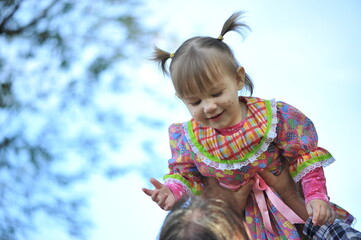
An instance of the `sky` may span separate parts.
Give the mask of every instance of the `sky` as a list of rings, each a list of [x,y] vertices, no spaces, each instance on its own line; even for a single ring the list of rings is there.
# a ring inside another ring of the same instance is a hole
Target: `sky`
[[[246,12],[244,20],[252,29],[244,41],[238,34],[227,34],[224,40],[234,51],[237,58],[254,81],[255,89],[253,96],[287,102],[304,112],[315,124],[319,137],[319,145],[332,153],[336,162],[325,169],[328,191],[331,200],[351,212],[356,218],[361,219],[361,206],[358,202],[361,197],[360,185],[361,179],[361,157],[358,153],[361,130],[360,120],[361,116],[361,79],[361,2],[357,0],[333,1],[334,0],[307,1],[279,0],[270,1],[252,0],[229,0],[219,1],[199,0],[169,1],[152,0],[146,1],[144,22],[151,27],[158,26],[159,30],[153,42],[149,43],[149,52],[154,45],[173,53],[184,41],[191,37],[198,35],[217,37],[225,20],[234,12],[242,10]],[[155,239],[166,214],[141,191],[141,187],[150,187],[146,180],[134,171],[116,180],[107,180],[99,176],[94,178],[90,186],[92,190],[90,206],[96,226],[88,239],[97,240],[130,239],[134,240]],[[123,97],[131,103],[120,106],[135,116],[139,110],[146,115],[156,115],[166,122],[166,126],[155,129],[150,129],[144,126],[138,126],[119,158],[125,164],[136,159],[147,159],[144,154],[134,147],[140,136],[147,137],[153,141],[158,156],[164,159],[164,163],[154,167],[158,169],[160,176],[167,173],[167,161],[170,156],[168,142],[167,127],[174,122],[187,121],[190,117],[185,107],[175,96],[170,80],[162,75],[157,66],[146,61],[138,65],[137,80],[134,84],[135,89]],[[159,106],[156,94],[167,100],[165,106]],[[154,94],[144,94],[143,88],[152,89]],[[361,231],[361,220],[354,227]]]

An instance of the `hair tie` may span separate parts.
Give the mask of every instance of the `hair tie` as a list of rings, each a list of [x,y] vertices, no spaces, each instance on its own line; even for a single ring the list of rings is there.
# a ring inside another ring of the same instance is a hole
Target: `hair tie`
[[[225,38],[221,35],[218,35],[220,36],[216,39],[222,40]]]
[[[171,53],[170,56],[170,58],[173,58],[174,57],[174,53]]]

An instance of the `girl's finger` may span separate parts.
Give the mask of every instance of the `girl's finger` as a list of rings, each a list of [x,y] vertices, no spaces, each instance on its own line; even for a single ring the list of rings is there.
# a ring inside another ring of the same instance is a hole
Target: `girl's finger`
[[[335,221],[336,217],[335,211],[332,209],[331,210],[331,217],[329,221],[329,224],[331,224]]]
[[[313,215],[313,207],[309,204],[307,204],[306,207],[307,212],[310,217],[314,216]]]
[[[142,188],[142,190],[146,195],[151,196],[152,195],[154,191],[150,189],[144,188]]]
[[[319,205],[318,210],[319,211],[317,224],[319,225],[323,225],[328,220],[330,216],[327,219],[327,213],[328,209],[326,207],[326,209],[321,205]]]
[[[318,225],[319,219],[319,213],[320,209],[316,207],[314,207],[316,208],[312,207],[313,213],[312,220],[313,224]]]
[[[161,189],[163,186],[163,184],[157,180],[153,178],[151,178],[150,181],[155,188],[157,189]]]
[[[151,198],[154,202],[158,202],[158,198],[159,194],[160,193],[158,189],[154,190],[152,195]]]
[[[162,193],[159,197],[158,201],[158,205],[163,209],[164,209],[164,205],[166,204],[164,204],[168,196],[169,195],[163,194]]]
[[[330,219],[331,215],[331,214],[328,208],[324,209],[321,209],[319,224],[319,225],[323,225]]]

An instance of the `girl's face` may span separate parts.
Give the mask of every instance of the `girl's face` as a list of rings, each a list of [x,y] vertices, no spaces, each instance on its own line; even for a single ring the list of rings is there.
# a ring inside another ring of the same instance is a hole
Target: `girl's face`
[[[243,87],[245,80],[245,72],[243,67],[238,67],[236,75],[232,74],[223,74],[221,81],[202,92],[194,95],[185,96],[182,100],[186,105],[193,118],[199,123],[206,126],[218,129],[232,126],[237,124],[242,120],[241,109],[237,91]]]

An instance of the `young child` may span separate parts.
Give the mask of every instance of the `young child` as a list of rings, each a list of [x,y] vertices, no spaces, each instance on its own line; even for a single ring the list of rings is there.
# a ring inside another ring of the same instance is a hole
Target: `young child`
[[[236,190],[253,178],[257,182],[248,200],[245,211],[246,221],[254,239],[300,239],[293,223],[303,222],[290,209],[284,210],[283,202],[274,196],[273,192],[256,173],[266,168],[276,175],[281,172],[284,160],[290,164],[290,174],[296,182],[300,182],[302,186],[301,192],[304,196],[308,213],[313,219],[313,224],[320,225],[333,221],[336,217],[348,223],[353,221],[352,215],[336,205],[330,203],[326,188],[323,168],[335,161],[330,153],[317,145],[318,138],[314,125],[301,111],[286,103],[252,97],[238,96],[238,91],[245,89],[252,95],[253,83],[241,65],[237,62],[231,49],[223,40],[225,33],[236,31],[242,35],[248,26],[240,21],[242,11],[234,14],[225,22],[219,38],[205,37],[194,37],[184,42],[173,55],[156,47],[154,60],[159,62],[163,72],[167,73],[166,60],[172,59],[169,68],[171,78],[177,95],[184,103],[193,117],[189,122],[172,124],[169,128],[169,133],[172,156],[169,162],[170,173],[164,177],[165,184],[151,178],[154,190],[142,188],[162,209],[168,210],[180,199],[188,194],[201,195],[205,177],[215,178],[221,186],[231,190]]]

